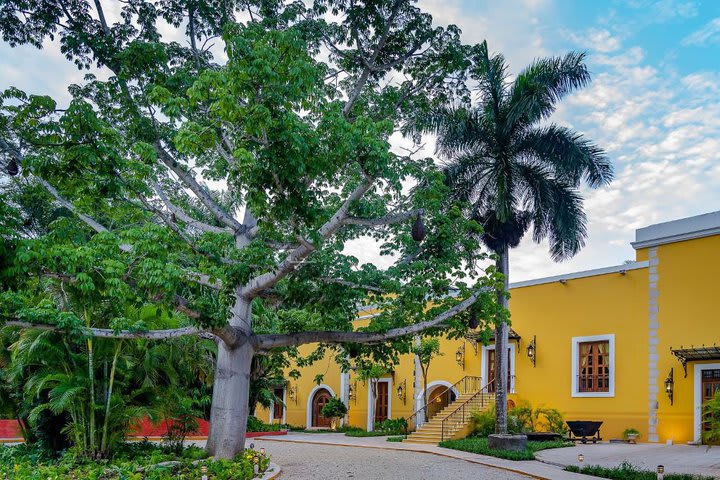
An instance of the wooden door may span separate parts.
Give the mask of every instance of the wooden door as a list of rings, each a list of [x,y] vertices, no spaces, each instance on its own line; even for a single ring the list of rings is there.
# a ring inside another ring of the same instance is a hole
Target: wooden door
[[[375,405],[374,416],[374,423],[381,422],[388,419],[389,393],[388,389],[389,383],[387,382],[377,382],[377,396]]]
[[[494,380],[496,375],[495,374],[496,365],[495,356],[495,351],[496,350],[492,349],[487,350],[488,366],[488,381],[493,382],[488,385],[488,392],[491,393],[495,392],[496,389]],[[511,363],[513,360],[511,354],[511,349],[508,349],[507,357],[508,359],[508,366],[507,393],[511,392]]]
[[[703,403],[713,398],[716,393],[720,391],[720,369],[714,369],[710,370],[702,370],[702,401]],[[705,416],[703,419],[703,430],[709,430],[711,426],[707,423],[708,419]]]
[[[282,403],[276,401],[273,406],[273,419],[282,422],[283,420],[284,407]],[[284,396],[284,388],[274,388],[274,394],[278,399],[282,400]]]
[[[315,393],[312,404],[312,427],[331,428],[331,419],[323,416],[321,412],[322,408],[328,403],[331,398],[330,392],[322,388]]]

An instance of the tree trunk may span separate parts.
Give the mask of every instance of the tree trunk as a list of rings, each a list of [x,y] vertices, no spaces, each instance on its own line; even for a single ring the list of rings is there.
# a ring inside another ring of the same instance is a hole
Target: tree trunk
[[[218,355],[213,390],[209,435],[206,448],[208,452],[218,458],[231,459],[244,450],[247,421],[249,410],[249,398],[251,366],[254,350],[248,341],[232,349],[227,347],[224,342],[220,341],[218,347]],[[235,304],[230,324],[240,328],[249,333],[251,324],[250,319],[251,311],[250,304],[239,296]]]
[[[413,398],[413,409],[418,410],[423,407],[417,405],[418,400],[422,387],[422,372],[420,360],[418,355],[414,355],[414,367]],[[416,427],[425,423],[424,413],[419,413],[415,421],[416,423]],[[421,342],[420,336],[414,336],[414,344],[417,349],[419,349]]]
[[[509,362],[508,355],[508,334],[509,328],[507,323],[503,321],[495,330],[495,381],[496,433],[501,434],[507,434],[507,394],[509,387],[507,383]],[[504,309],[508,309],[508,304],[507,293],[509,284],[508,280],[509,268],[509,259],[507,247],[497,253],[498,257],[496,264],[498,271],[504,275],[504,291],[498,292],[497,300],[499,305]]]

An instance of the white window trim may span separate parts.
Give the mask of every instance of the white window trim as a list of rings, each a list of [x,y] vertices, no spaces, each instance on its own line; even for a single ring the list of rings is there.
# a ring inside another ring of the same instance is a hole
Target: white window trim
[[[311,391],[308,397],[307,403],[306,422],[306,428],[313,428],[312,423],[312,404],[314,396],[317,391],[321,389],[325,389],[329,392],[332,397],[336,396],[332,388],[325,384],[321,384],[314,387]]]
[[[708,364],[695,364],[693,367],[694,384],[693,382],[694,396],[694,437],[696,442],[701,442],[702,430],[702,371],[707,370],[720,369],[720,363],[712,363]]]
[[[367,432],[373,431],[374,427],[375,405],[372,392],[372,387],[368,379],[368,399],[367,406],[368,404],[367,415]],[[392,399],[393,395],[392,384],[392,378],[381,378],[376,381],[388,383],[388,419],[392,419]]]
[[[615,334],[600,335],[579,337],[572,337],[572,352],[571,363],[572,367],[571,380],[571,396],[581,398],[607,398],[615,396]],[[596,342],[598,341],[608,341],[609,345],[609,361],[610,365],[609,372],[609,387],[607,392],[580,392],[578,380],[579,372],[579,344],[587,342]]]
[[[513,394],[515,393],[515,370],[516,344],[513,342],[508,342],[508,347],[510,351],[510,355],[508,359],[509,363],[510,383],[508,393]],[[485,386],[486,383],[489,382],[489,359],[488,350],[495,350],[495,345],[482,346],[482,367],[481,386]]]
[[[283,406],[282,424],[286,424],[287,402],[286,398],[287,388],[283,386],[283,393],[282,400],[284,405]],[[275,402],[271,402],[270,413],[270,423],[272,424],[275,419],[274,416],[274,407]]]

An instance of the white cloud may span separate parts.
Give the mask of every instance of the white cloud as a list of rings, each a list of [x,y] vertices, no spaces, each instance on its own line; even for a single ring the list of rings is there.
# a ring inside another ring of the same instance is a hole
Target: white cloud
[[[621,47],[621,41],[619,37],[612,34],[606,29],[592,28],[579,33],[569,32],[565,32],[564,36],[577,45],[584,49],[604,53],[608,53],[616,51]]]
[[[719,17],[712,20],[696,31],[684,38],[681,43],[685,46],[689,46],[693,45],[698,46],[705,46],[720,42],[720,17]]]

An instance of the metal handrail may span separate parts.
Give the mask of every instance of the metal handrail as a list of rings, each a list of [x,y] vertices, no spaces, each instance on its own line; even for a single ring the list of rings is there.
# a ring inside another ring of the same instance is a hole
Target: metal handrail
[[[485,395],[489,396],[492,394],[488,392],[488,387],[496,380],[493,378],[475,394],[460,405],[443,419],[441,423],[441,441],[445,441],[445,427],[448,420],[459,412],[461,416],[461,422],[465,424],[466,408],[476,397],[480,396],[481,400],[481,409],[485,404]]]
[[[443,391],[438,394],[437,396],[443,395],[448,392],[457,391],[461,394],[469,392],[468,383],[471,387],[475,381],[479,387],[483,377],[477,376],[465,376],[450,386],[445,386]],[[410,422],[413,420],[416,430],[417,426],[417,417],[421,412],[426,413],[428,406],[433,402],[427,402],[427,403],[414,412],[414,413],[407,418],[404,426],[406,439],[408,435]],[[462,385],[463,388],[458,388]],[[427,421],[426,416],[424,421]]]

